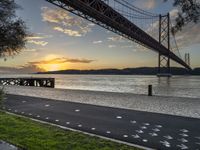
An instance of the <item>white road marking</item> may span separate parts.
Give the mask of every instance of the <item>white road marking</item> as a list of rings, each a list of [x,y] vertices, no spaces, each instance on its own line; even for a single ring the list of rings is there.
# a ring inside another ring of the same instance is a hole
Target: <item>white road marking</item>
[[[54,121],[59,122],[58,118],[57,120]]]
[[[33,116],[31,115],[33,114],[29,113],[30,116]]]
[[[146,126],[149,126],[151,124],[147,123],[142,123]]]
[[[130,123],[135,124],[138,122],[134,120],[132,121],[130,121]]]
[[[189,131],[185,129],[181,129],[180,131],[185,133],[189,132]]]
[[[169,140],[172,140],[174,138],[169,135],[166,136],[162,136],[165,138]]]
[[[91,130],[96,130],[96,128],[91,128]]]
[[[123,135],[124,138],[127,138],[129,136],[127,135]]]
[[[49,107],[51,105],[47,104],[46,103],[45,107]]]
[[[178,148],[179,146],[182,150],[187,149],[189,148],[185,145],[183,144],[179,145],[177,145]]]
[[[40,118],[40,115],[37,115],[38,118]]]
[[[141,134],[145,132],[141,130],[136,130],[136,132]]]
[[[184,137],[188,137],[188,135],[184,133],[180,134],[178,134]]]
[[[141,129],[147,129],[147,127],[146,126],[142,126]]]
[[[24,114],[24,112],[21,112],[21,114]]]
[[[81,123],[80,125],[79,123],[78,127],[82,127]]]
[[[76,109],[75,112],[80,112],[80,110],[78,109]]]
[[[136,134],[137,135],[133,135],[132,134],[133,138],[137,139],[141,137],[140,136]]]
[[[200,143],[196,142],[195,144],[200,145]]]
[[[106,131],[107,135],[108,134],[112,133],[110,131]]]
[[[153,136],[151,137],[158,136],[158,134],[156,133],[149,133],[149,135]]]
[[[122,119],[122,117],[120,116],[115,117],[118,119]]]
[[[151,129],[155,132],[159,132],[161,130],[157,128],[154,129]]]
[[[22,103],[26,103],[26,101],[22,101]]]
[[[162,125],[155,125],[155,127],[160,128],[162,128]]]
[[[195,137],[195,138],[200,140],[200,137]]]
[[[146,139],[141,140],[144,142],[148,142],[148,140]]]
[[[67,125],[71,124],[69,123],[71,122],[66,122]]]
[[[189,141],[183,138],[177,140],[180,141],[184,143],[187,143]]]
[[[48,117],[44,118],[47,120],[50,118]]]
[[[164,146],[168,147],[171,147],[170,143],[167,141],[160,141],[160,144],[161,142]]]
[[[13,110],[9,108],[8,110],[10,111]]]
[[[13,111],[16,112],[18,112],[18,110]]]

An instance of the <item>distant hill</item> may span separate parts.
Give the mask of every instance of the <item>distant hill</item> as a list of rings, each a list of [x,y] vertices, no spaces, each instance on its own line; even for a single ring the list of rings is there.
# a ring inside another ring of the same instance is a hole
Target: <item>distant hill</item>
[[[156,75],[157,73],[158,68],[156,67],[141,67],[137,68],[133,68],[117,69],[108,69],[90,70],[63,70],[57,71],[41,72],[36,73],[38,74],[85,74],[102,75]],[[183,68],[176,67],[172,67],[171,70],[172,74],[175,75],[186,75],[190,74],[195,75],[200,75],[200,68],[196,68],[189,72],[189,71]],[[163,67],[162,70],[164,71]]]

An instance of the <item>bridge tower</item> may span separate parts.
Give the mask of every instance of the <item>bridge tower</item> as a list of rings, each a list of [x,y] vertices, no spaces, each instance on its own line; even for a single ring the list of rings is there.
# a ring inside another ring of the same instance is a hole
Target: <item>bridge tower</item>
[[[159,18],[159,43],[163,45],[167,48],[169,53],[168,52],[168,56],[165,56],[160,53],[159,52],[158,61],[158,72],[157,76],[165,76],[169,77],[171,76],[170,61],[170,55],[169,57],[170,53],[170,15],[169,13],[166,15],[162,15],[164,16],[160,15]]]

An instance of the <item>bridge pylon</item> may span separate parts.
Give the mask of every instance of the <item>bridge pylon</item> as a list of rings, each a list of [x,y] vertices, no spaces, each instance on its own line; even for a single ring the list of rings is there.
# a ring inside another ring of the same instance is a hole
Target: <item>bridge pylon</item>
[[[157,76],[165,76],[169,77],[171,76],[170,61],[170,55],[169,57],[170,53],[170,15],[169,13],[166,15],[159,15],[159,43],[166,47],[168,50],[168,56],[164,55],[163,55],[160,53],[159,52],[158,59],[158,72]]]

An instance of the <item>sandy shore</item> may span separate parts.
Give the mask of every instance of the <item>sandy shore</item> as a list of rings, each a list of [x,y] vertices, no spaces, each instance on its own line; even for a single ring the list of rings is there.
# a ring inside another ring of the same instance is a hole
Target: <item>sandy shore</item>
[[[108,92],[90,91],[79,90],[57,89],[46,88],[34,87],[27,87],[9,86],[4,87],[6,93],[12,94],[29,96],[46,98],[60,100],[90,104],[104,106],[114,107],[119,108],[123,108],[142,111],[160,113],[174,115],[190,117],[196,118],[200,118],[200,99],[189,98],[169,97],[165,97],[157,96],[149,97],[144,95],[140,95],[127,93],[118,93]]]

